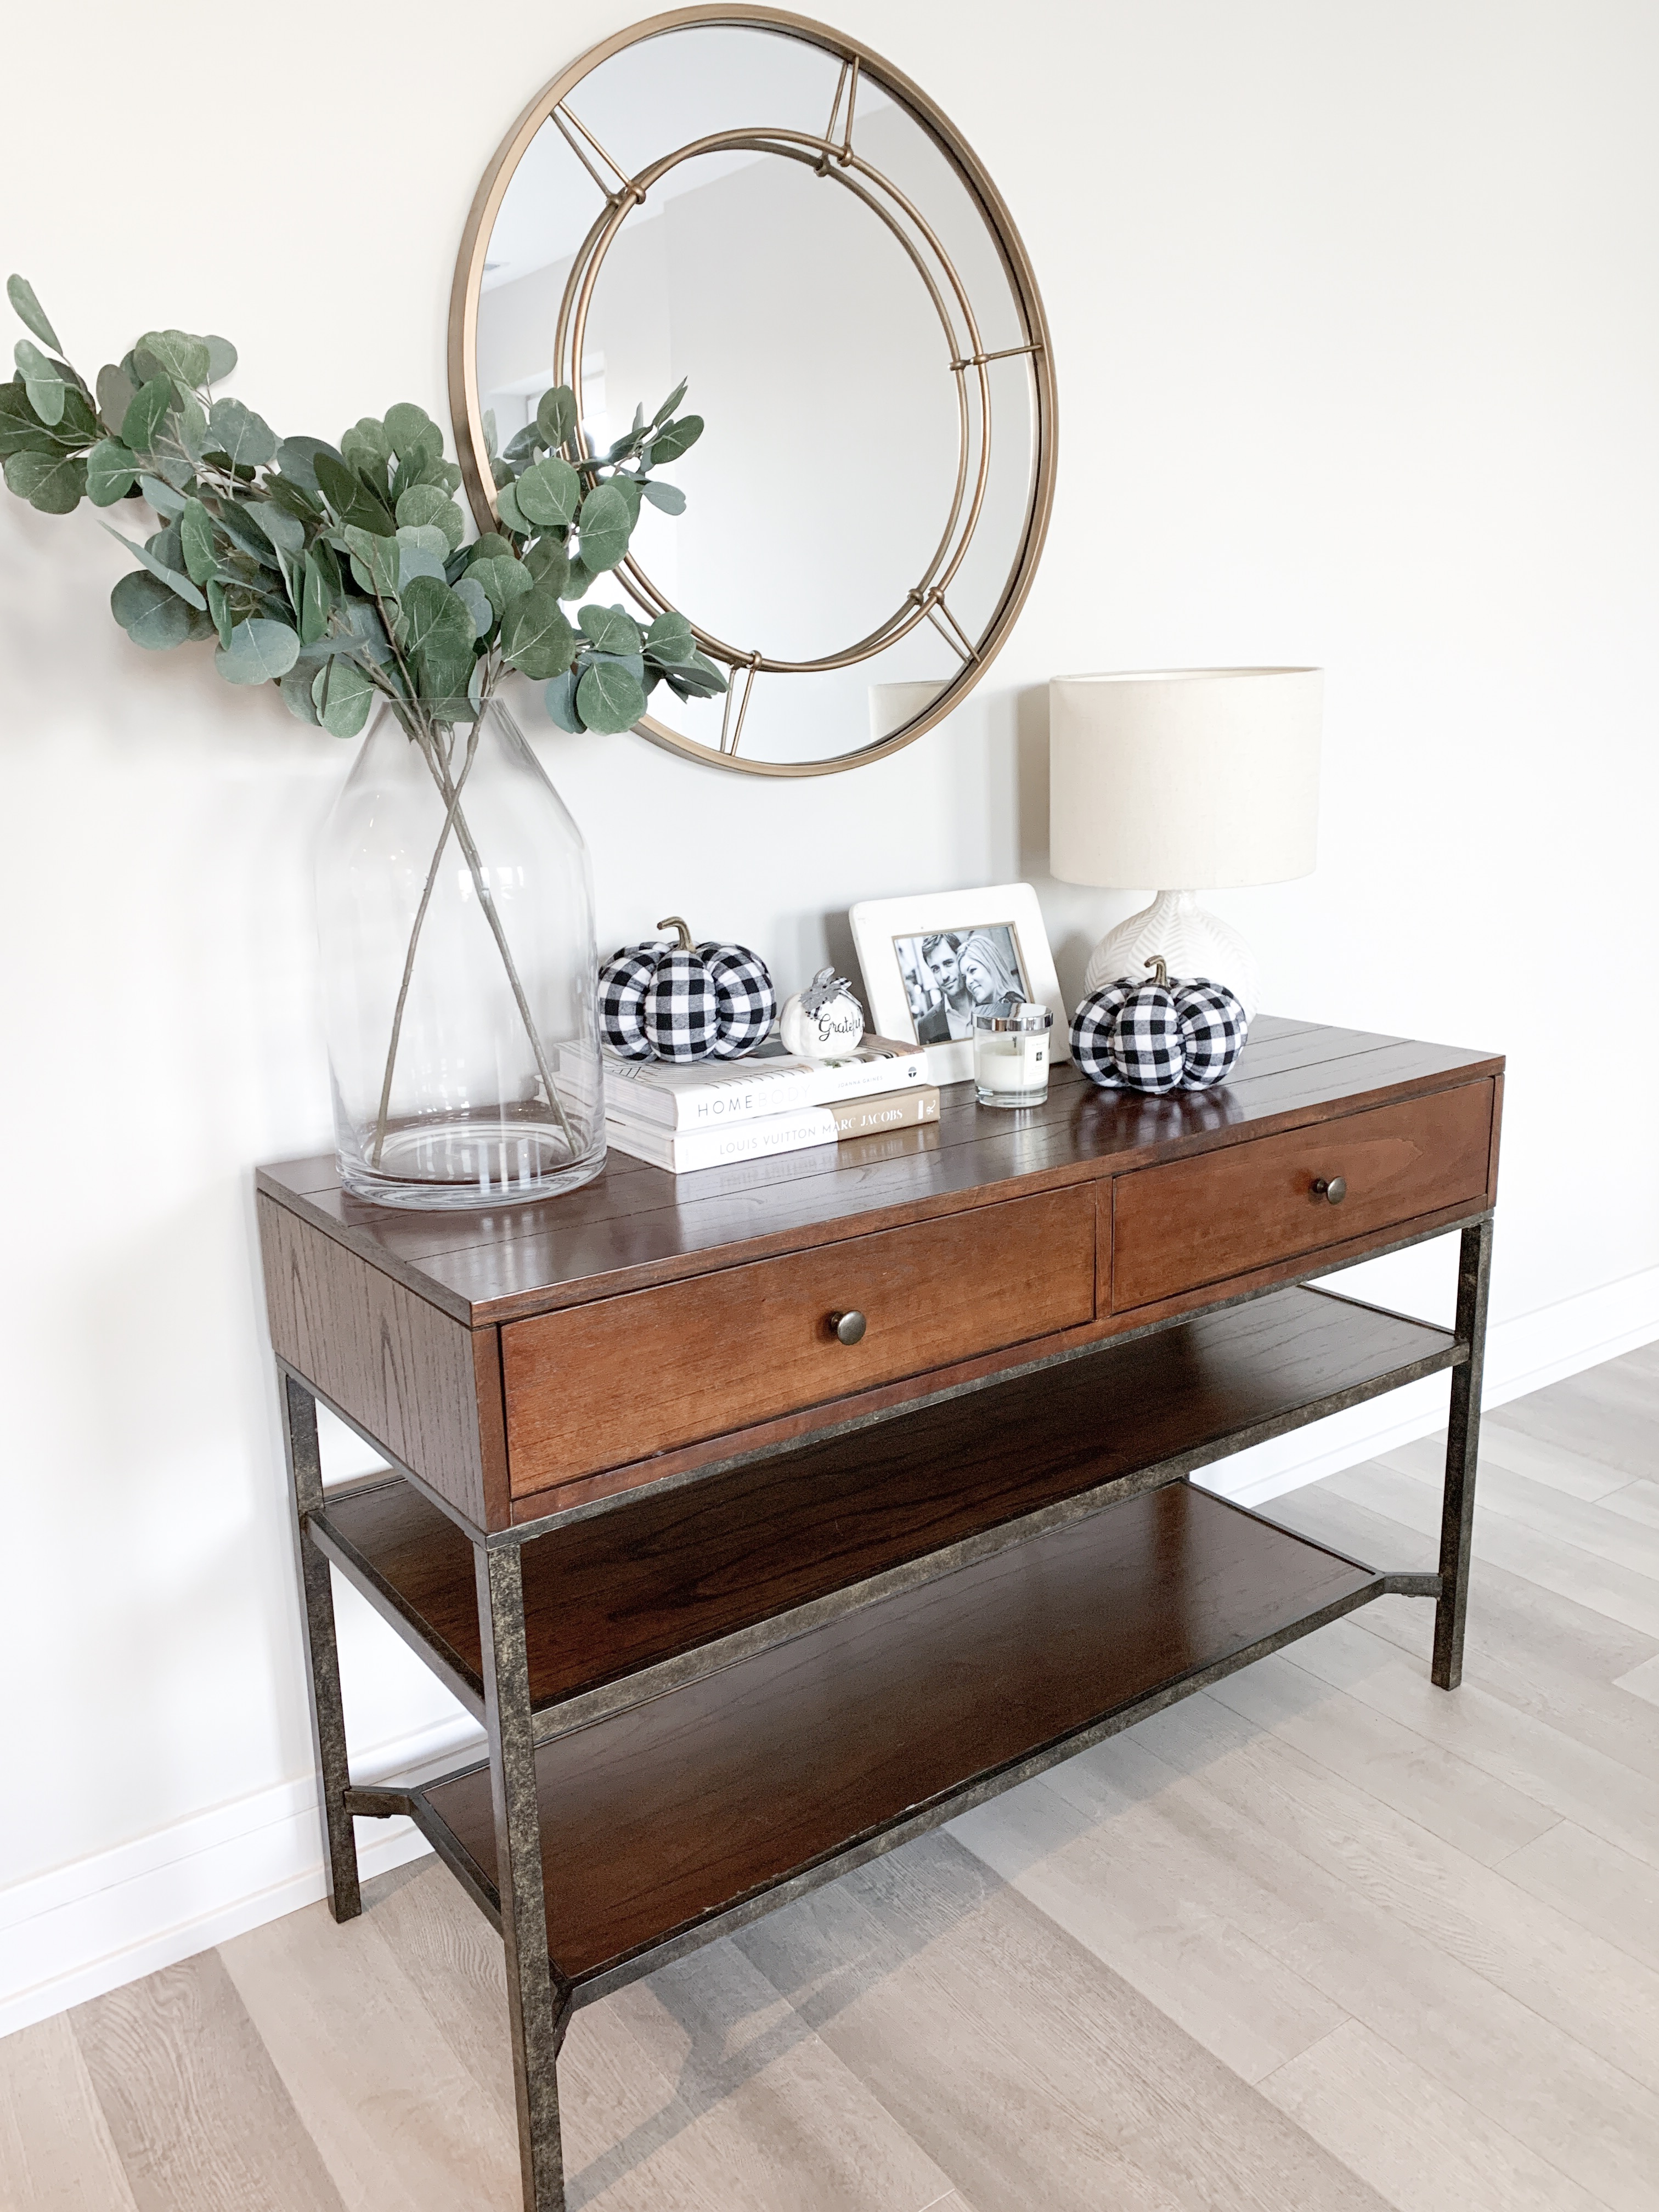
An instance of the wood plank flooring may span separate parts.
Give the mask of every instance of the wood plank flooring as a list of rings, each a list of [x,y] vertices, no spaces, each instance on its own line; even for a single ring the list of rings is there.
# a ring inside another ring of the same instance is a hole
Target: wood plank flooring
[[[1427,1682],[1431,1607],[1404,1598],[1378,1603],[574,2019],[559,2068],[572,2212],[1659,2212],[1659,1348],[1649,1347],[1490,1414],[1485,1425],[1466,1683],[1449,1698]],[[314,1906],[0,2042],[0,2212],[515,2212],[520,2203],[500,1943],[447,1874],[427,1859],[370,1886],[365,1917],[338,1929]],[[1380,1565],[1430,1565],[1437,1518],[1438,1444],[1428,1440],[1276,1501],[1273,1517]]]

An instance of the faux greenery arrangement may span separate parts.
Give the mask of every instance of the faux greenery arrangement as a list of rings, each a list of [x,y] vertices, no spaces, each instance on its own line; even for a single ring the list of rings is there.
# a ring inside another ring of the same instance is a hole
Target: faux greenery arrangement
[[[562,610],[623,561],[644,501],[679,514],[684,495],[652,473],[690,447],[704,427],[696,415],[676,416],[686,385],[599,457],[583,453],[571,389],[548,390],[527,427],[491,459],[501,529],[465,544],[459,467],[444,458],[442,433],[419,406],[405,403],[352,425],[335,446],[309,435],[282,438],[239,399],[214,394],[238,360],[228,341],[171,330],[151,331],[91,386],[68,362],[30,284],[14,274],[7,294],[33,337],[16,344],[17,377],[0,387],[0,453],[8,489],[49,514],[143,497],[163,521],[142,544],[114,530],[141,564],[114,586],[111,610],[137,645],[155,650],[215,637],[217,672],[231,684],[275,683],[295,716],[344,738],[362,731],[377,696],[387,701],[428,769],[442,808],[392,1010],[370,1154],[377,1170],[388,1134],[395,1068],[420,937],[451,835],[459,846],[532,1048],[540,1094],[574,1158],[583,1148],[561,1096],[463,805],[487,704],[507,668],[544,683],[550,716],[567,731],[623,732],[639,720],[658,682],[684,699],[724,692],[726,679],[698,650],[685,617],[665,612],[643,630],[622,606],[580,605],[574,626]]]
[[[0,387],[0,451],[8,489],[47,514],[143,497],[164,523],[141,544],[112,530],[142,564],[114,586],[111,610],[135,642],[154,650],[216,636],[216,668],[232,684],[275,683],[296,718],[349,738],[362,731],[377,694],[388,699],[416,743],[475,720],[507,668],[545,683],[548,713],[567,731],[623,732],[640,719],[658,682],[684,699],[723,692],[726,678],[698,650],[684,616],[666,612],[644,629],[620,606],[581,605],[574,625],[562,610],[623,561],[644,501],[672,514],[684,511],[684,495],[651,472],[683,454],[702,432],[700,416],[675,415],[686,385],[599,457],[582,454],[572,390],[560,386],[544,394],[532,421],[498,454],[488,424],[501,529],[465,545],[459,466],[445,459],[441,428],[412,403],[357,421],[335,446],[308,435],[281,439],[239,398],[213,396],[238,359],[224,338],[152,331],[90,386],[68,362],[30,284],[14,274],[7,294],[33,337],[16,344],[17,377]]]

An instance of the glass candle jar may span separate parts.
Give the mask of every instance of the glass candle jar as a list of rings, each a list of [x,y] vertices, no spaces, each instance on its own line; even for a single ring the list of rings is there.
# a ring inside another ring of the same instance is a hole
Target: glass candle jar
[[[984,1105],[1015,1109],[1041,1103],[1046,1098],[1048,1078],[1049,1039],[1054,1017],[1048,1007],[1036,1002],[1002,1003],[976,1007],[974,1015],[974,1069],[978,1102]]]

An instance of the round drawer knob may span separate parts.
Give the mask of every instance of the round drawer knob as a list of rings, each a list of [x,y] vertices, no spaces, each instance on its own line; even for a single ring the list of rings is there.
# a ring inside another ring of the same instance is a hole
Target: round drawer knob
[[[1324,1198],[1331,1206],[1340,1205],[1346,1196],[1347,1187],[1345,1179],[1340,1176],[1328,1178],[1316,1178],[1311,1185],[1314,1196]]]
[[[866,1328],[866,1320],[863,1313],[855,1310],[844,1312],[834,1312],[828,1316],[830,1329],[842,1344],[851,1346],[863,1340]]]

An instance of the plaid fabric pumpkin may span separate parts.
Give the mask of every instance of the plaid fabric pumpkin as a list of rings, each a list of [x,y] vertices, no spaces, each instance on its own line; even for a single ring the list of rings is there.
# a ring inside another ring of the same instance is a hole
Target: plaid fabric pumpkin
[[[1224,988],[1201,977],[1170,982],[1162,957],[1146,963],[1157,970],[1152,980],[1121,979],[1084,999],[1073,1016],[1069,1036],[1073,1060],[1086,1076],[1103,1087],[1130,1088],[1151,1093],[1207,1087],[1225,1081],[1247,1040],[1248,1023],[1240,1002]]]
[[[684,921],[671,916],[658,927],[677,929],[678,939],[623,947],[599,969],[599,1009],[603,1042],[621,1056],[689,1063],[711,1058],[736,1059],[754,1049],[768,1035],[776,1014],[776,998],[769,973],[759,957],[744,947],[709,941],[694,945]]]

